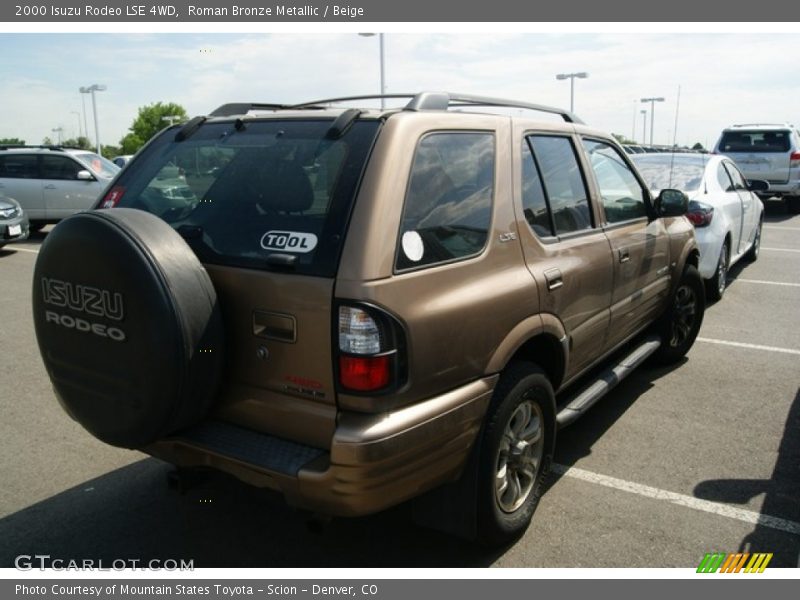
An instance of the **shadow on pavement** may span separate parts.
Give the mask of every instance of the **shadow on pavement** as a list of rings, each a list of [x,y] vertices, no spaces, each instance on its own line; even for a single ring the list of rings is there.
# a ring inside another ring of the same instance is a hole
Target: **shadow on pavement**
[[[184,495],[167,487],[167,475],[172,467],[154,459],[145,459],[66,491],[0,520],[0,567],[14,567],[15,556],[43,554],[64,560],[90,558],[108,564],[117,559],[148,561],[154,559],[194,560],[194,567],[486,567],[499,556],[455,538],[413,525],[407,504],[372,517],[353,519],[336,519],[320,527],[308,527],[306,515],[288,507],[278,494],[253,488],[219,473],[209,473]]]

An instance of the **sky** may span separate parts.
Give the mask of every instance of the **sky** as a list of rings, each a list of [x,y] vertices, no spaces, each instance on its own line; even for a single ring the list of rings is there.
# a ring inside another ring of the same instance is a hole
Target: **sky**
[[[713,146],[722,128],[735,123],[800,123],[800,80],[795,51],[797,33],[533,33],[499,32],[495,33],[385,33],[386,92],[447,91],[508,98],[569,108],[570,82],[555,80],[556,73],[587,71],[590,77],[575,81],[575,114],[592,127],[642,140],[644,97],[664,97],[666,102],[655,104],[654,143]],[[108,87],[96,96],[101,143],[117,145],[130,127],[139,107],[158,101],[179,103],[192,116],[208,113],[221,104],[240,101],[292,103],[330,97],[377,93],[380,88],[378,38],[348,33],[143,33],[0,33],[0,90],[0,137],[19,137],[31,144],[58,137],[52,130],[62,126],[64,138],[76,136],[84,126],[80,87],[98,83]],[[91,98],[84,95],[90,138],[94,140]],[[649,141],[650,115],[648,111],[646,135]]]

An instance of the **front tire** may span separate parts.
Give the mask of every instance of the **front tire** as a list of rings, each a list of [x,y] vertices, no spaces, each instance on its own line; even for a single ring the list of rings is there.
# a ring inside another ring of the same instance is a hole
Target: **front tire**
[[[703,320],[705,305],[705,298],[703,281],[697,269],[692,265],[687,265],[674,292],[669,306],[657,325],[658,331],[662,339],[662,345],[653,357],[656,362],[662,364],[672,364],[681,359],[689,350],[693,344],[698,334]]]
[[[502,374],[491,403],[482,435],[481,452],[478,463],[478,536],[480,541],[493,546],[506,544],[520,537],[527,528],[538,504],[553,455],[556,429],[554,391],[545,373],[535,363],[513,362]]]
[[[727,277],[729,261],[728,252],[728,242],[727,238],[723,243],[719,257],[717,267],[713,276],[705,282],[706,288],[706,297],[711,300],[716,301],[720,300],[724,293],[727,283]]]

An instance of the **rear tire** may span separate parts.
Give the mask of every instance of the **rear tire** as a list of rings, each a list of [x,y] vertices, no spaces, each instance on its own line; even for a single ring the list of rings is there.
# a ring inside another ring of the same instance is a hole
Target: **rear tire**
[[[727,238],[723,243],[714,275],[709,279],[705,280],[706,293],[706,297],[711,300],[716,301],[720,300],[724,294],[726,288],[729,259],[728,254],[728,242]]]
[[[662,345],[653,356],[655,362],[666,365],[675,363],[687,353],[693,344],[699,332],[703,320],[705,305],[705,298],[703,281],[697,269],[692,265],[687,265],[674,292],[669,306],[664,314],[658,322],[657,329],[662,339]]]
[[[544,371],[533,363],[513,362],[503,372],[494,393],[482,434],[477,476],[478,512],[477,528],[479,542],[494,546],[510,543],[521,536],[528,526],[539,501],[553,456],[556,428],[554,390]]]

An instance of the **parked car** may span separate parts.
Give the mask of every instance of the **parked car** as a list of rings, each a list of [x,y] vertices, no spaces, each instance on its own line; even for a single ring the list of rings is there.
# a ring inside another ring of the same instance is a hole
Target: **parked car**
[[[75,212],[91,208],[119,170],[117,166],[93,152],[56,146],[0,146],[0,192],[17,200],[29,218],[32,231],[40,229],[49,223],[55,223]]]
[[[764,207],[757,193],[766,193],[770,186],[763,180],[746,180],[733,161],[724,156],[695,154],[650,154],[631,157],[653,193],[665,188],[676,188],[685,192],[690,200],[687,216],[695,227],[700,253],[699,270],[706,282],[707,294],[712,299],[720,299],[725,291],[728,269],[741,259],[756,261],[759,251]]]
[[[579,417],[646,359],[673,364],[690,349],[702,323],[705,291],[697,269],[699,255],[684,193],[671,188],[653,198],[613,136],[584,125],[570,112],[528,103],[442,93],[411,94],[405,109],[319,108],[358,99],[323,100],[296,106],[231,104],[160,133],[119,174],[95,210],[74,215],[56,227],[42,244],[34,274],[33,311],[39,347],[63,408],[92,434],[109,444],[142,450],[182,468],[214,467],[255,485],[280,490],[292,504],[320,513],[344,516],[367,515],[416,497],[436,525],[491,543],[506,543],[525,531],[542,493],[558,430]],[[175,200],[153,191],[177,175],[197,198],[176,213]],[[523,109],[529,116],[490,114],[486,105]],[[530,117],[541,112],[557,114],[562,124]]]
[[[0,248],[9,243],[23,240],[27,238],[29,234],[29,222],[27,217],[19,204],[13,199],[0,194]]]
[[[779,197],[785,201],[788,211],[795,214],[800,213],[800,134],[794,126],[787,124],[746,124],[730,126],[723,131],[715,147],[714,153],[722,154],[734,160],[744,176],[749,179],[766,180],[770,186],[768,192],[759,192],[764,199],[774,196]]]

